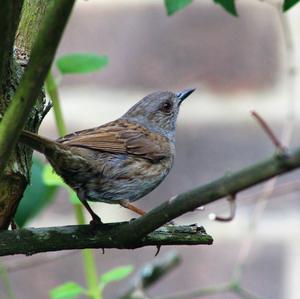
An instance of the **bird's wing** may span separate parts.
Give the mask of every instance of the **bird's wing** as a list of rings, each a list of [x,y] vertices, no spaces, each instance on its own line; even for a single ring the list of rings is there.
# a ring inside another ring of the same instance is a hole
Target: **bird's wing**
[[[137,155],[153,161],[157,161],[170,156],[170,146],[167,138],[158,133],[154,133],[142,126],[135,123],[131,123],[125,120],[118,120],[96,128],[77,132],[58,139],[57,142],[67,145],[72,146],[82,147],[104,152]]]

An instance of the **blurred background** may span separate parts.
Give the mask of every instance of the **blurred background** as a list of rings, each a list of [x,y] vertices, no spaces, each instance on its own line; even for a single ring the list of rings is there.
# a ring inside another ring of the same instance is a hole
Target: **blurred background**
[[[296,72],[291,72],[291,63],[296,71],[299,63],[299,39],[300,14],[298,6],[283,16],[288,19],[290,31],[286,31],[286,20],[282,20],[275,7],[263,1],[245,0],[237,2],[238,18],[231,16],[210,0],[195,1],[190,6],[171,17],[167,17],[162,1],[106,1],[78,1],[56,56],[73,52],[91,52],[109,55],[109,65],[100,72],[86,75],[67,76],[61,81],[60,90],[63,111],[69,132],[97,126],[118,117],[148,93],[159,90],[179,91],[184,88],[195,87],[197,91],[182,105],[177,130],[177,157],[171,173],[161,186],[136,204],[147,211],[175,195],[271,156],[275,150],[269,139],[251,116],[250,110],[257,111],[283,140],[284,144],[292,148],[299,145],[299,139],[296,133],[299,128],[297,116],[299,90]],[[208,220],[208,214],[227,215],[229,211],[227,200],[222,200],[208,206],[202,211],[195,211],[175,220],[179,224],[199,223],[215,238],[213,246],[176,247],[183,260],[180,266],[148,291],[151,296],[160,296],[210,286],[228,281],[239,263],[243,261],[242,283],[246,288],[266,299],[299,298],[298,283],[300,268],[300,231],[299,170],[277,180],[274,190],[275,196],[271,196],[264,207],[258,202],[265,187],[261,185],[239,194],[237,200],[237,215],[231,223],[221,223]],[[34,266],[24,269],[17,267],[26,258],[22,256],[5,258],[5,264],[11,267],[10,276],[16,298],[48,298],[47,290],[69,280],[85,284],[80,254],[78,251],[47,263],[39,263],[42,259],[59,255],[55,253],[40,254],[29,258]],[[102,273],[116,266],[131,264],[138,268],[146,262],[154,259],[155,248],[144,248],[132,251],[118,250],[95,251],[98,271]],[[76,224],[66,190],[60,190],[55,201],[27,225],[35,227]],[[92,206],[105,222],[113,222],[131,219],[134,215],[118,206],[97,203]],[[58,137],[52,111],[50,111],[40,129],[40,134],[54,138]],[[109,298],[124,286],[120,283],[106,289],[104,298]],[[239,298],[231,293],[208,296],[213,299],[226,298]],[[276,186],[286,186],[281,195]],[[248,253],[249,240],[253,234],[254,239]],[[171,249],[162,247],[160,256]]]

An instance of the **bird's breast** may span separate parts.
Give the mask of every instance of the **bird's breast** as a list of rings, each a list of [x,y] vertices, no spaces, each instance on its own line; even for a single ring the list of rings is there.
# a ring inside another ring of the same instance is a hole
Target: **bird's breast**
[[[168,174],[172,167],[174,158],[173,155],[163,159],[156,163],[154,163],[147,159],[125,155],[115,155],[114,158],[111,154],[110,156],[100,168],[99,166],[96,176],[86,184],[86,188],[88,191],[88,196],[89,200],[98,201],[102,201],[112,203],[117,203],[124,200],[135,201],[149,193],[161,183]]]

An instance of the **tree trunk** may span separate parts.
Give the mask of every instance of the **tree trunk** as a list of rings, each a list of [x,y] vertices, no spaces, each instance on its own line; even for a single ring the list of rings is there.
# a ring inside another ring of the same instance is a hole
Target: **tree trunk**
[[[23,5],[20,23],[16,35],[14,53],[10,56],[7,64],[5,80],[2,82],[0,98],[0,116],[3,115],[19,83],[30,56],[30,51],[38,31],[47,6],[50,1],[40,0],[25,0]],[[32,154],[32,150],[22,145],[18,145],[14,151],[2,177],[0,183],[0,229],[7,229],[12,220],[26,187],[29,183]],[[47,112],[47,105],[44,93],[45,92],[41,91],[37,103],[28,118],[25,128],[36,133],[43,118]]]

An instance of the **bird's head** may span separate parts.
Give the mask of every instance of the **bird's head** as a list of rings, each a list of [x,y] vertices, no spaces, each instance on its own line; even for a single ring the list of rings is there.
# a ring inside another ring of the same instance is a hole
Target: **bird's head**
[[[122,118],[139,123],[146,127],[164,135],[170,138],[174,137],[176,126],[176,122],[180,106],[184,99],[186,99],[196,89],[187,89],[177,93],[166,91],[161,91],[152,93],[146,96],[141,100],[137,103],[125,113]]]

